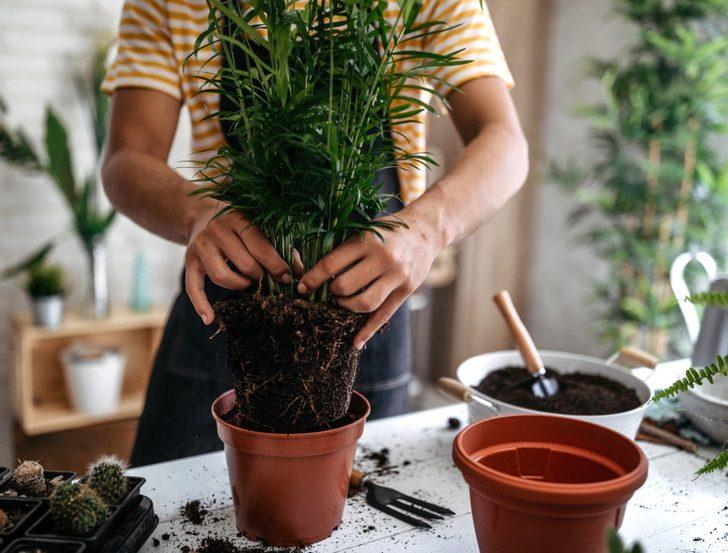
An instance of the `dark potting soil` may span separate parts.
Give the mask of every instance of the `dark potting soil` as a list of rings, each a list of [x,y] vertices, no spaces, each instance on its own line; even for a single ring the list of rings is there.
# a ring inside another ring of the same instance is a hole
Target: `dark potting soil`
[[[11,507],[12,506],[5,505],[3,509],[8,517],[9,523],[6,527],[0,529],[1,530],[7,532],[11,531],[30,511],[34,506],[26,503],[20,503]]]
[[[181,509],[181,513],[186,521],[187,521],[194,525],[202,525],[205,516],[209,511],[202,506],[200,500],[194,500],[186,503]]]
[[[214,307],[217,319],[225,336],[229,367],[233,375],[240,426],[259,431],[285,433],[313,431],[330,427],[347,415],[360,351],[353,347],[353,338],[366,319],[366,314],[356,314],[339,307],[308,302],[304,299],[268,296],[246,293],[237,298],[218,302]]]
[[[234,544],[231,540],[224,538],[207,537],[203,539],[198,548],[194,550],[198,553],[281,553],[303,551],[303,548],[281,548],[262,546],[240,547]]]
[[[540,411],[565,414],[582,415],[603,415],[628,411],[639,407],[641,403],[635,391],[615,381],[598,375],[579,373],[561,374],[547,367],[547,375],[554,378],[559,382],[559,391],[553,396],[546,398],[539,398],[532,393],[533,378],[525,367],[507,367],[489,373],[475,388],[496,399],[518,406]]]

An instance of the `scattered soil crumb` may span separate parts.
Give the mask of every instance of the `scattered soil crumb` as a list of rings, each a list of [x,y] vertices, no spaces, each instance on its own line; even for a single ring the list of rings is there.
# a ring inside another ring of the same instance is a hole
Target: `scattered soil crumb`
[[[201,500],[193,500],[185,504],[181,511],[181,513],[187,521],[195,525],[200,525],[203,523],[205,515],[208,513],[207,509],[201,506]]]
[[[152,538],[152,543],[154,547],[159,547],[161,542],[160,541],[160,540],[156,538]]]
[[[239,547],[228,539],[213,537],[205,537],[195,551],[197,553],[282,553],[303,551],[306,548],[280,548],[263,546]]]
[[[461,420],[456,417],[449,417],[447,421],[447,427],[452,430],[458,429],[461,425]]]
[[[376,451],[371,451],[365,455],[365,459],[375,461],[378,469],[386,468],[390,466],[390,450],[386,447]]]

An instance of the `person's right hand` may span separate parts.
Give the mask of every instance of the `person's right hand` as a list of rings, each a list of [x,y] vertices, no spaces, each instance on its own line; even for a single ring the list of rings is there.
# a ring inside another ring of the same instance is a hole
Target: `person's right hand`
[[[210,210],[202,213],[197,217],[192,229],[185,257],[186,278],[185,283],[187,293],[196,311],[207,326],[214,321],[214,313],[204,290],[205,276],[209,277],[212,282],[224,288],[241,290],[261,279],[266,272],[282,283],[291,283],[291,277],[289,267],[258,228],[252,225],[239,214],[232,212],[213,219],[214,211]],[[239,272],[235,271],[228,265],[228,261],[237,268]]]

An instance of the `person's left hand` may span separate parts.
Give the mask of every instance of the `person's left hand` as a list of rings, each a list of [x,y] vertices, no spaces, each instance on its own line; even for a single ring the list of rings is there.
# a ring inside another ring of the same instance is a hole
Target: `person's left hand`
[[[399,227],[391,231],[381,231],[384,241],[369,231],[362,236],[353,237],[325,256],[302,277],[298,285],[298,292],[302,294],[310,293],[331,278],[329,289],[340,306],[361,313],[371,313],[370,317],[354,339],[354,346],[360,350],[380,327],[384,325],[402,304],[423,282],[441,248],[436,244],[431,232],[427,232],[417,221],[409,221],[401,211],[397,218],[387,217],[383,219],[404,220],[408,228]]]

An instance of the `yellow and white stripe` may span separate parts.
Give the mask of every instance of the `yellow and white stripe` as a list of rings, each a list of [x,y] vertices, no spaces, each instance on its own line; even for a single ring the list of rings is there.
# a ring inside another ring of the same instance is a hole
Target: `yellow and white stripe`
[[[147,88],[168,94],[186,103],[192,119],[192,145],[196,160],[207,159],[225,142],[219,121],[205,118],[218,110],[219,98],[217,94],[195,94],[202,85],[201,76],[208,72],[214,74],[220,67],[220,58],[187,60],[196,39],[207,26],[208,9],[205,0],[125,0],[120,24],[118,52],[102,85],[103,90],[109,94],[119,88]],[[432,75],[458,88],[471,79],[487,76],[501,77],[510,88],[513,82],[486,6],[481,9],[479,0],[424,0],[424,6],[419,15],[421,21],[443,21],[454,28],[446,32],[414,42],[408,41],[405,47],[442,54],[462,49],[458,57],[472,61],[468,64],[434,70]],[[426,151],[425,114],[416,117],[421,123],[413,122],[393,128],[393,140],[396,145],[411,153]],[[406,205],[425,191],[426,176],[423,170],[400,164],[398,171],[401,198]],[[385,14],[392,22],[398,18],[399,8],[396,0],[390,0]],[[433,80],[433,85],[440,91],[447,91],[446,85]]]

